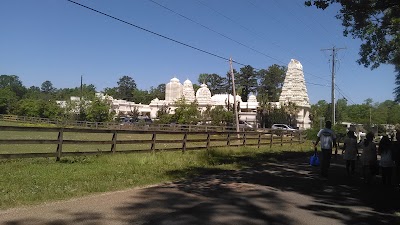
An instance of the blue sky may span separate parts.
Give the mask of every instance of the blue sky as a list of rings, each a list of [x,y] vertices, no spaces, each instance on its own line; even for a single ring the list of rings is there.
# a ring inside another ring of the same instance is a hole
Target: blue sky
[[[349,104],[359,104],[371,97],[375,103],[393,99],[394,77],[393,66],[384,65],[373,71],[357,64],[360,41],[347,37],[343,37],[341,22],[334,17],[339,7],[332,7],[324,11],[302,6],[304,0],[132,0],[75,0],[78,2],[157,33],[227,58],[231,57],[238,62],[260,69],[276,64],[287,66],[292,58],[299,60],[303,66],[310,101],[314,104],[319,100],[326,100],[330,102],[331,59],[330,52],[320,50],[335,47],[347,47],[337,53],[336,82],[340,90],[335,93],[337,98],[347,97]],[[56,88],[75,87],[80,85],[80,78],[82,74],[85,83],[95,85],[98,91],[116,86],[119,78],[125,75],[131,76],[142,90],[167,82],[175,76],[182,81],[189,79],[196,84],[199,73],[216,73],[224,77],[229,68],[227,61],[199,52],[80,7],[65,0],[1,0],[0,5],[0,74],[18,75],[25,86],[40,86],[43,81],[50,80]],[[229,38],[224,37],[159,6],[151,1],[159,3]],[[234,65],[238,71],[242,65]]]

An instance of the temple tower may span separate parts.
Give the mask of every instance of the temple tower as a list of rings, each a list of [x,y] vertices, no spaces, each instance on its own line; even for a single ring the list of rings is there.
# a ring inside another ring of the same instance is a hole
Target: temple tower
[[[280,103],[283,104],[290,102],[294,103],[298,106],[305,107],[310,107],[309,99],[306,88],[302,64],[298,60],[292,59],[288,65],[288,68],[284,82],[279,100]]]
[[[193,87],[193,85],[191,81],[187,79],[184,83],[183,86],[183,97],[184,97],[186,102],[194,102],[195,100],[195,93]]]
[[[304,129],[308,129],[311,125],[311,121],[309,117],[311,108],[307,92],[303,70],[301,63],[298,60],[292,59],[288,65],[288,68],[282,89],[282,91],[279,99],[280,105],[284,105],[289,103],[289,102],[293,103],[298,107],[298,111],[295,122],[297,127]]]
[[[178,99],[182,97],[183,87],[182,85],[176,77],[175,77],[171,79],[169,83],[166,84],[165,94],[165,98],[166,102],[170,103],[174,102]]]

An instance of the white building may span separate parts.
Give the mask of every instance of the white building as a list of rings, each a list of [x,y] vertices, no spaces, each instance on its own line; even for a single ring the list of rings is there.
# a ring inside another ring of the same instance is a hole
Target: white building
[[[200,111],[205,111],[208,106],[214,107],[219,105],[225,107],[229,104],[233,105],[234,99],[232,95],[228,94],[218,94],[212,95],[206,84],[202,84],[195,94],[192,82],[187,79],[182,85],[177,77],[173,77],[166,85],[165,94],[165,100],[153,99],[149,105],[139,103],[131,102],[125,100],[115,99],[113,97],[97,93],[96,96],[102,99],[106,99],[111,105],[111,109],[115,111],[117,115],[129,115],[129,113],[137,110],[140,115],[147,116],[153,119],[157,117],[157,113],[161,107],[168,107],[170,113],[174,113],[176,107],[175,104],[176,100],[184,98],[186,102],[190,103],[196,101]],[[310,111],[310,105],[304,78],[303,67],[299,61],[292,59],[288,65],[288,69],[286,75],[279,100],[279,102],[271,102],[270,104],[275,107],[279,107],[290,102],[295,104],[300,110],[296,116],[297,126],[302,129],[306,129],[311,127],[311,121],[309,117]],[[255,125],[256,123],[257,110],[259,106],[255,95],[251,94],[248,98],[248,102],[243,102],[240,96],[235,96],[239,106],[239,119]],[[65,105],[65,102],[59,102],[60,105]]]

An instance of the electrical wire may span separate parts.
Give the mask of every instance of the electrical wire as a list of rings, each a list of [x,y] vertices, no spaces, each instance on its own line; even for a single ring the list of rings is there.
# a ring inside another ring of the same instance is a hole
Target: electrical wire
[[[79,6],[97,13],[105,16],[123,23],[141,30],[152,34],[157,36],[168,40],[184,46],[204,53],[226,61],[227,61],[231,60],[226,57],[221,56],[215,53],[205,50],[199,48],[185,43],[166,36],[155,32],[137,25],[111,15],[100,11],[85,5],[79,3],[72,0],[66,0],[69,2]],[[249,64],[246,64],[239,62],[235,60],[232,60],[233,63],[243,66],[247,66]],[[327,80],[327,79],[308,73],[303,72],[306,74],[316,77],[320,79]],[[266,55],[266,56],[281,62],[285,63],[272,57]],[[262,70],[252,67],[257,71]],[[260,53],[264,55],[265,54],[260,52]]]
[[[65,0],[67,1],[82,7],[110,18],[126,24],[141,30],[152,34],[168,40],[187,47],[204,53],[218,58],[221,59],[228,61],[231,60],[226,57],[221,56],[215,53],[205,50],[199,48],[185,43],[166,36],[142,27],[118,18],[109,14],[100,11],[85,5],[79,3],[72,0]],[[235,63],[243,66],[247,65],[236,61],[232,61]]]
[[[285,63],[285,62],[262,52],[254,48],[236,40],[220,32],[219,32],[192,19],[165,6],[153,0],[147,0],[171,12],[179,16],[196,24],[208,30],[221,36],[242,46],[251,50],[268,58],[272,59],[281,63]]]

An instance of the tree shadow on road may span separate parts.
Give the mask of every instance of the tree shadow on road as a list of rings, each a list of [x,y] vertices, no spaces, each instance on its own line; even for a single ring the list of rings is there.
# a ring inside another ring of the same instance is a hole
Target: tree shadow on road
[[[400,220],[394,213],[400,211],[400,195],[394,188],[382,186],[379,182],[366,186],[357,175],[350,177],[346,176],[343,160],[333,160],[330,170],[330,176],[328,180],[321,179],[318,175],[319,168],[309,166],[308,160],[311,153],[288,152],[284,154],[257,154],[252,157],[243,157],[213,158],[215,163],[230,163],[235,162],[241,164],[245,168],[238,171],[199,168],[195,167],[182,170],[170,171],[169,175],[173,177],[180,177],[184,174],[194,177],[169,184],[161,188],[155,188],[147,192],[148,196],[143,196],[144,204],[130,203],[115,210],[122,214],[132,214],[139,210],[149,209],[154,212],[140,218],[150,224],[306,224],[316,218],[319,224],[329,223],[346,224],[399,224]],[[133,223],[138,220],[135,215],[129,222]],[[193,176],[197,174],[205,174],[198,176]],[[305,218],[298,214],[304,214]],[[154,209],[155,205],[160,207]],[[170,193],[179,190],[174,194]]]
[[[308,162],[311,153],[287,152],[283,153],[262,153],[251,156],[227,156],[216,153],[211,153],[210,158],[214,164],[235,163],[243,169],[237,170],[227,170],[223,169],[195,167],[179,170],[169,171],[168,175],[174,178],[187,177],[177,181],[147,188],[139,189],[128,197],[120,204],[112,208],[112,212],[98,213],[95,209],[73,214],[69,211],[59,212],[69,219],[50,219],[41,221],[19,220],[10,221],[3,225],[26,225],[35,224],[56,225],[79,224],[91,225],[114,224],[179,224],[281,224],[286,225],[309,224],[400,224],[400,220],[394,213],[400,211],[400,195],[394,188],[382,186],[378,181],[374,184],[368,186],[363,184],[358,175],[347,178],[342,160],[333,160],[328,181],[318,177],[319,167],[311,167]]]

